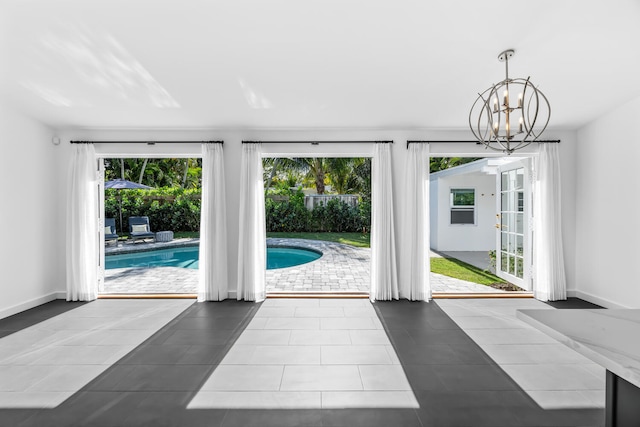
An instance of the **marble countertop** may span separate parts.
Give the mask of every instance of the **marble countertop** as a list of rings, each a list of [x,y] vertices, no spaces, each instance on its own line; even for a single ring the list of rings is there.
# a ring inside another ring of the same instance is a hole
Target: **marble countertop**
[[[640,388],[640,309],[558,309],[556,310],[517,310],[517,318],[540,330],[636,386]]]

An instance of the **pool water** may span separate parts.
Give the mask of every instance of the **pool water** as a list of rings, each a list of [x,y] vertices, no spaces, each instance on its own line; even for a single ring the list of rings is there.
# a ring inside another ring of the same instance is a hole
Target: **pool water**
[[[106,269],[129,268],[174,267],[193,269],[198,269],[199,249],[196,245],[191,247],[171,248],[150,251],[113,255],[107,255],[105,258]],[[272,247],[267,247],[267,269],[275,269],[289,267],[307,263],[319,258],[323,255],[314,251],[298,248]]]

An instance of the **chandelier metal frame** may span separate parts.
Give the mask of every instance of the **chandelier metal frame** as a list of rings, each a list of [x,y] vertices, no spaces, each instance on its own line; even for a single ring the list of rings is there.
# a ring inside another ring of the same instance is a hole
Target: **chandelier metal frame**
[[[498,60],[505,63],[505,79],[493,85],[480,94],[472,106],[469,115],[469,126],[476,139],[487,148],[505,153],[509,155],[516,150],[523,148],[538,140],[547,127],[551,114],[551,108],[547,97],[530,81],[530,77],[525,78],[509,78],[508,60],[515,55],[514,50],[506,50],[498,55]],[[510,96],[514,91],[519,94],[516,103],[511,102]],[[511,123],[514,118],[519,121],[515,128]],[[503,91],[502,102],[499,102],[499,93]],[[546,121],[543,117],[546,107]]]

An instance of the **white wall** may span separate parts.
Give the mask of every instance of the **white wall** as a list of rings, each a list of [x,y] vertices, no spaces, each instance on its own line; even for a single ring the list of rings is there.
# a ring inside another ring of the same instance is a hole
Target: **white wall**
[[[432,248],[439,251],[488,251],[496,248],[496,231],[495,227],[496,201],[495,194],[496,186],[495,175],[489,175],[482,173],[469,173],[459,175],[437,178],[438,183],[435,191],[430,194],[431,213],[437,208],[437,212],[431,220],[432,227],[437,226],[437,234],[431,237]],[[454,188],[475,189],[476,213],[476,223],[472,225],[451,225],[450,220],[450,191]]]
[[[576,246],[577,296],[610,307],[640,308],[640,280],[637,267],[640,260],[640,234],[638,224],[640,201],[640,178],[638,174],[640,155],[640,132],[636,127],[640,113],[640,97],[578,130],[576,210]]]
[[[2,161],[0,169],[0,180],[2,187],[0,194],[0,268],[2,296],[0,300],[0,319],[56,298],[55,290],[60,288],[60,259],[57,255],[64,251],[64,240],[61,240],[58,228],[60,208],[59,199],[60,191],[56,158],[58,148],[51,143],[53,134],[52,130],[0,103],[0,150]]]

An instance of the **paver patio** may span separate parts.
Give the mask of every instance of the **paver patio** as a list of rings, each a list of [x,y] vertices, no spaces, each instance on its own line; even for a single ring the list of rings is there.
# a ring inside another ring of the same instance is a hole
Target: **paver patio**
[[[313,262],[292,267],[266,271],[267,293],[287,293],[294,292],[323,293],[368,293],[370,284],[370,268],[371,250],[367,248],[359,248],[338,243],[301,239],[267,238],[267,246],[291,246],[319,250],[324,256]],[[175,293],[192,294],[197,292],[198,270],[170,267],[158,267],[154,268],[126,268],[106,270],[105,275],[104,293],[110,294],[131,293]],[[431,272],[431,287],[433,293],[484,293],[505,292],[486,286],[452,278]],[[145,250],[194,245],[198,244],[198,239],[178,239],[171,242],[161,243],[125,244],[118,247],[106,247],[106,254],[122,253],[134,250]]]

